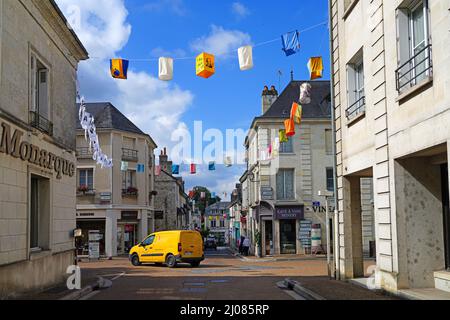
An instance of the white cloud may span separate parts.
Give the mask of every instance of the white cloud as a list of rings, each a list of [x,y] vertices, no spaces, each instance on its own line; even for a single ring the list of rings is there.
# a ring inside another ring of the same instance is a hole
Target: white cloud
[[[232,5],[232,11],[235,16],[239,18],[244,18],[250,14],[250,12],[248,8],[246,6],[239,2],[234,2]]]
[[[216,55],[224,55],[221,57],[230,57],[232,53],[242,46],[251,44],[251,36],[248,34],[238,30],[227,30],[220,26],[212,25],[210,34],[206,36],[203,36],[195,40],[191,44],[191,49],[196,52],[207,52]]]
[[[111,78],[109,71],[109,59],[117,56],[120,51],[127,43],[131,34],[131,26],[127,21],[128,12],[125,6],[124,0],[57,0],[58,4],[67,17],[69,22],[76,22],[71,24],[92,58],[85,62],[80,63],[78,75],[82,93],[86,98],[87,102],[110,101],[142,130],[150,135],[160,147],[166,146],[171,147],[170,132],[187,126],[180,120],[188,107],[192,104],[194,97],[190,91],[184,90],[174,84],[160,81],[154,76],[144,72],[138,72],[134,70],[132,60],[128,75],[128,80],[116,80]],[[157,71],[157,63],[155,63],[155,75]]]

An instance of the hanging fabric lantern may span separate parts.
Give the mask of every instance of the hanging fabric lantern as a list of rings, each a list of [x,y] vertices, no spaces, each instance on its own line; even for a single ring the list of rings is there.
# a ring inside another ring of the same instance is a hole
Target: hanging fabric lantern
[[[211,216],[209,216],[209,221],[212,221],[213,219],[213,217]]]
[[[190,167],[190,173],[192,174],[196,174],[196,165],[195,164],[191,164]]]
[[[322,57],[311,57],[308,63],[308,67],[310,75],[310,79],[313,80],[317,79],[322,78],[322,74],[324,69]]]
[[[128,171],[129,165],[129,163],[124,161],[122,161],[121,164],[121,171]]]
[[[253,48],[250,46],[244,46],[240,48],[239,47],[238,52],[240,70],[243,71],[249,70],[253,68]]]
[[[196,72],[197,76],[204,78],[208,78],[215,74],[215,57],[211,54],[206,53],[202,53],[196,57]]]
[[[163,57],[159,58],[159,79],[163,81],[169,81],[173,79],[173,59],[171,58],[170,58]]]
[[[300,33],[297,31],[293,31],[282,35],[282,41],[283,49],[281,49],[285,52],[286,56],[290,56],[296,53],[300,50],[300,40],[299,42]]]
[[[129,60],[117,59],[111,59],[110,61],[110,65],[111,75],[113,78],[120,79],[127,79],[127,73],[129,64]]]
[[[160,176],[161,172],[161,170],[162,170],[160,165],[156,165],[155,168],[155,176]]]
[[[178,165],[172,165],[172,174],[175,175],[179,175],[180,170],[180,166]]]
[[[279,131],[279,139],[280,143],[285,143],[289,141],[288,136],[286,134],[286,130],[284,129],[280,130]]]
[[[292,106],[291,113],[291,119],[293,119],[295,123],[299,124],[299,125],[301,124],[302,116],[302,106],[295,102],[294,102]]]
[[[289,137],[294,136],[295,134],[295,123],[293,119],[288,119],[283,123],[285,124],[286,136]]]
[[[194,191],[190,190],[192,191],[189,191],[189,198],[192,199],[193,199],[195,194]]]
[[[208,166],[208,170],[210,171],[214,171],[216,170],[215,166],[215,162],[210,162]]]
[[[312,103],[311,102],[311,85],[308,83],[303,83],[300,87],[300,96],[299,100],[300,104],[304,105]]]

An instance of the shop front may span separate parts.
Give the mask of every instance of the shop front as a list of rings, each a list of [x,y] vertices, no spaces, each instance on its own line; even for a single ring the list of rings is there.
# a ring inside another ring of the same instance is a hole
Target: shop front
[[[127,255],[131,248],[139,242],[138,235],[138,228],[139,224],[138,215],[138,211],[121,211],[121,219],[117,221],[117,255]]]
[[[299,251],[299,246],[298,241],[299,237],[297,233],[299,222],[304,219],[304,206],[276,206],[275,209],[275,218],[278,222],[279,228],[279,242],[278,246],[280,254],[297,254]]]
[[[89,233],[94,231],[98,231],[99,237],[99,248],[100,256],[103,257],[105,256],[105,219],[77,219],[77,229],[81,229],[82,233],[81,237],[76,237],[76,245],[77,255],[79,258],[84,257],[89,257]]]

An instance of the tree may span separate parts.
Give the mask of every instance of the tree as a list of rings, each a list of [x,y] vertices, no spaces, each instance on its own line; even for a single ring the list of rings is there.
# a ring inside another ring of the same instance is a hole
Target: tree
[[[208,188],[202,186],[198,186],[193,188],[194,196],[193,195],[193,200],[195,200],[196,206],[200,211],[202,215],[203,216],[204,216],[206,207],[221,201],[221,198],[216,196],[215,198],[212,198],[211,193]],[[201,195],[204,191],[205,195],[205,197],[206,198],[202,199]]]

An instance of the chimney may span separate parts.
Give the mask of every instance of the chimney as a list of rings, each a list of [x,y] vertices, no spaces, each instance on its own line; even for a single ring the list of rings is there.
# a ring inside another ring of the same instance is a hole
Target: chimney
[[[274,86],[271,86],[271,87],[270,91],[267,86],[265,86],[262,95],[262,113],[263,115],[269,110],[273,103],[277,100],[278,96],[278,93]]]
[[[159,165],[161,166],[162,170],[167,171],[165,172],[171,173],[171,166],[169,172],[168,170],[168,161],[167,150],[165,147],[162,151],[161,149],[161,153],[159,157]]]

